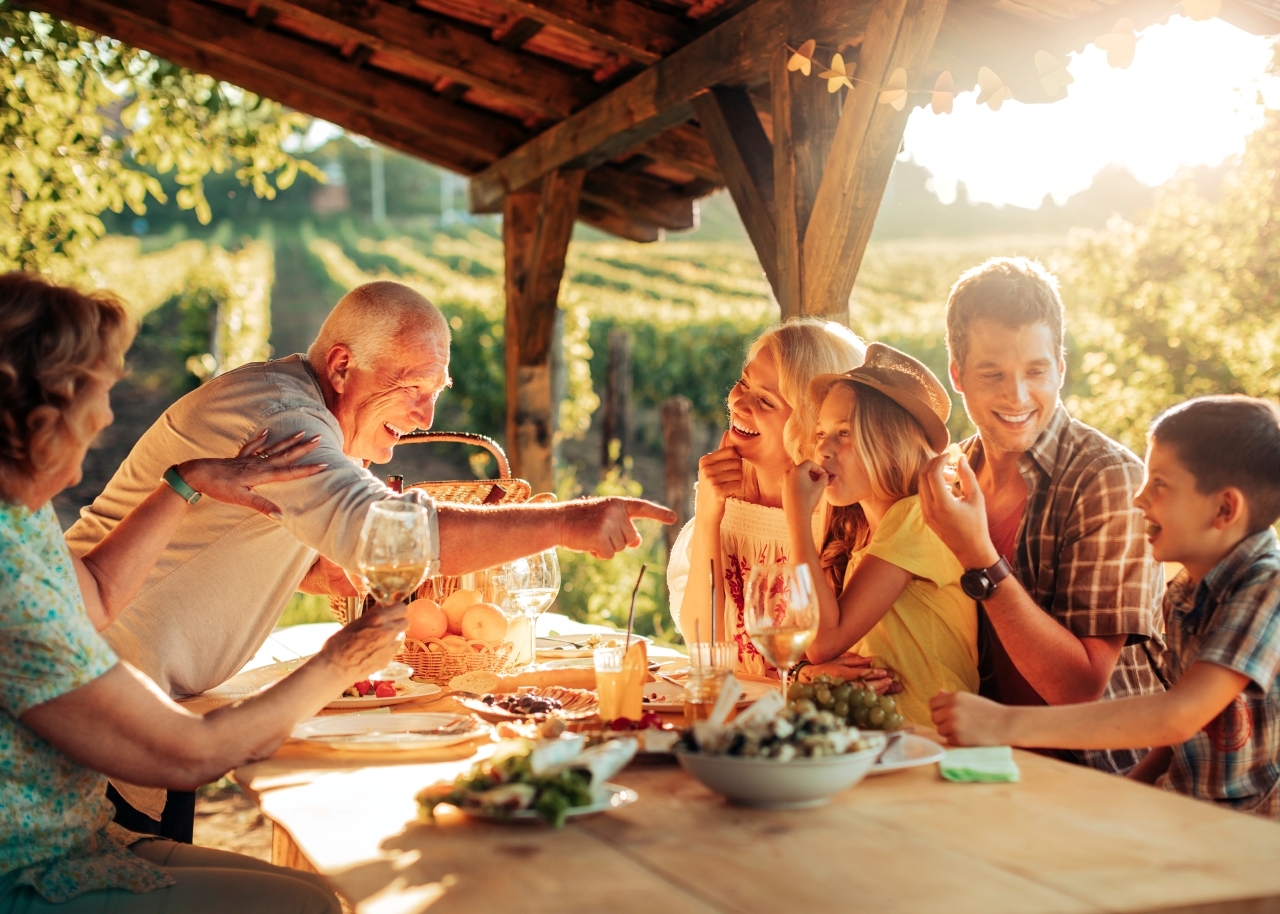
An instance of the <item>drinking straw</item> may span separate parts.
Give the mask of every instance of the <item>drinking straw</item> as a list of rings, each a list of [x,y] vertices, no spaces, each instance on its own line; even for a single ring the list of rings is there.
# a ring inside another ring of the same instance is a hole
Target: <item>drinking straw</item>
[[[713,645],[716,640],[716,580],[714,558],[709,561],[710,567],[711,620],[711,627],[710,640]]]
[[[629,650],[633,627],[635,608],[639,588],[648,565],[642,564],[632,595],[627,627],[627,635],[625,644],[624,653]]]

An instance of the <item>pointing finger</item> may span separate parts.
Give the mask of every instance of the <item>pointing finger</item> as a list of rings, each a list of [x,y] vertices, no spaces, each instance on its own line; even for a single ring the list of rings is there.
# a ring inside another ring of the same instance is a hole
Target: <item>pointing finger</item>
[[[677,515],[673,510],[656,503],[641,499],[628,498],[624,500],[628,518],[639,518],[655,520],[665,524],[673,524],[677,519]]]

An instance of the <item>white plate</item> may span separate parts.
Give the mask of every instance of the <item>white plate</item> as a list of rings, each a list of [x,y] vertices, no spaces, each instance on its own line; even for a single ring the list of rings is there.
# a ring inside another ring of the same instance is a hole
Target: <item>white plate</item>
[[[890,748],[869,770],[868,775],[876,775],[911,768],[934,764],[940,761],[945,756],[945,747],[923,737],[912,734],[906,734]]]
[[[391,715],[358,716],[354,715],[317,717],[304,722],[293,730],[292,738],[340,749],[363,751],[407,750],[444,747],[467,741],[488,732],[488,725],[468,715],[433,713],[408,713]]]
[[[566,812],[568,819],[621,808],[635,803],[639,798],[635,790],[619,785],[606,782],[598,789],[596,801],[589,805],[569,808]],[[496,821],[519,821],[542,820],[535,810],[527,809],[515,812],[503,817],[488,815],[478,810],[461,810],[466,814],[474,817]]]
[[[359,697],[338,698],[326,705],[326,709],[343,710],[358,710],[397,705],[419,699],[428,698],[442,691],[441,687],[434,683],[425,683],[411,682],[409,690],[399,693],[393,697],[379,698],[372,695]]]
[[[683,711],[685,691],[683,687],[662,680],[644,684],[644,696],[659,695],[658,700],[645,701],[642,705],[642,710],[667,711]],[[737,703],[739,708],[746,706],[779,687],[769,683],[750,681],[738,682],[742,690],[742,696]]]

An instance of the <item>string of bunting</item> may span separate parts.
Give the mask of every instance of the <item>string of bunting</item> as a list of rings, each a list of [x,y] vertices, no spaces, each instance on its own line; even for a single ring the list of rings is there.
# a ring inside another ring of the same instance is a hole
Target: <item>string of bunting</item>
[[[894,68],[885,85],[855,77],[856,64],[846,64],[841,53],[835,53],[828,68],[817,73],[818,78],[827,80],[828,91],[833,94],[843,88],[852,89],[855,82],[870,85],[879,90],[879,103],[891,105],[897,111],[903,111],[910,95],[930,95],[930,108],[936,114],[951,113],[956,92],[951,71],[940,72],[932,90],[909,87],[907,73],[903,67]],[[1038,76],[1007,83],[987,66],[978,67],[978,102],[997,112],[1004,102],[1014,97],[1013,87],[1037,79],[1048,96],[1055,100],[1066,97],[1065,87],[1075,81],[1063,63],[1045,51],[1038,51],[1034,59]],[[1097,37],[1093,43],[1107,54],[1108,64],[1114,68],[1126,69],[1132,64],[1138,36],[1130,18],[1120,18],[1108,33]],[[797,49],[786,47],[794,52],[787,62],[787,71],[799,71],[807,78],[815,68],[816,41],[810,38]],[[1192,20],[1203,21],[1216,17],[1220,11],[1222,0],[1179,0],[1183,11]]]

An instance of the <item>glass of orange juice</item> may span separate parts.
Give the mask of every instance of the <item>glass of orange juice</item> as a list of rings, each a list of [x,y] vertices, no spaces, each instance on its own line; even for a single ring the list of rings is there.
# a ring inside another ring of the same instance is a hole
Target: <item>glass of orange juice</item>
[[[643,687],[647,664],[647,658],[643,642],[636,641],[628,652],[623,645],[597,647],[593,653],[600,719],[607,722],[620,718],[639,720],[642,713]]]

